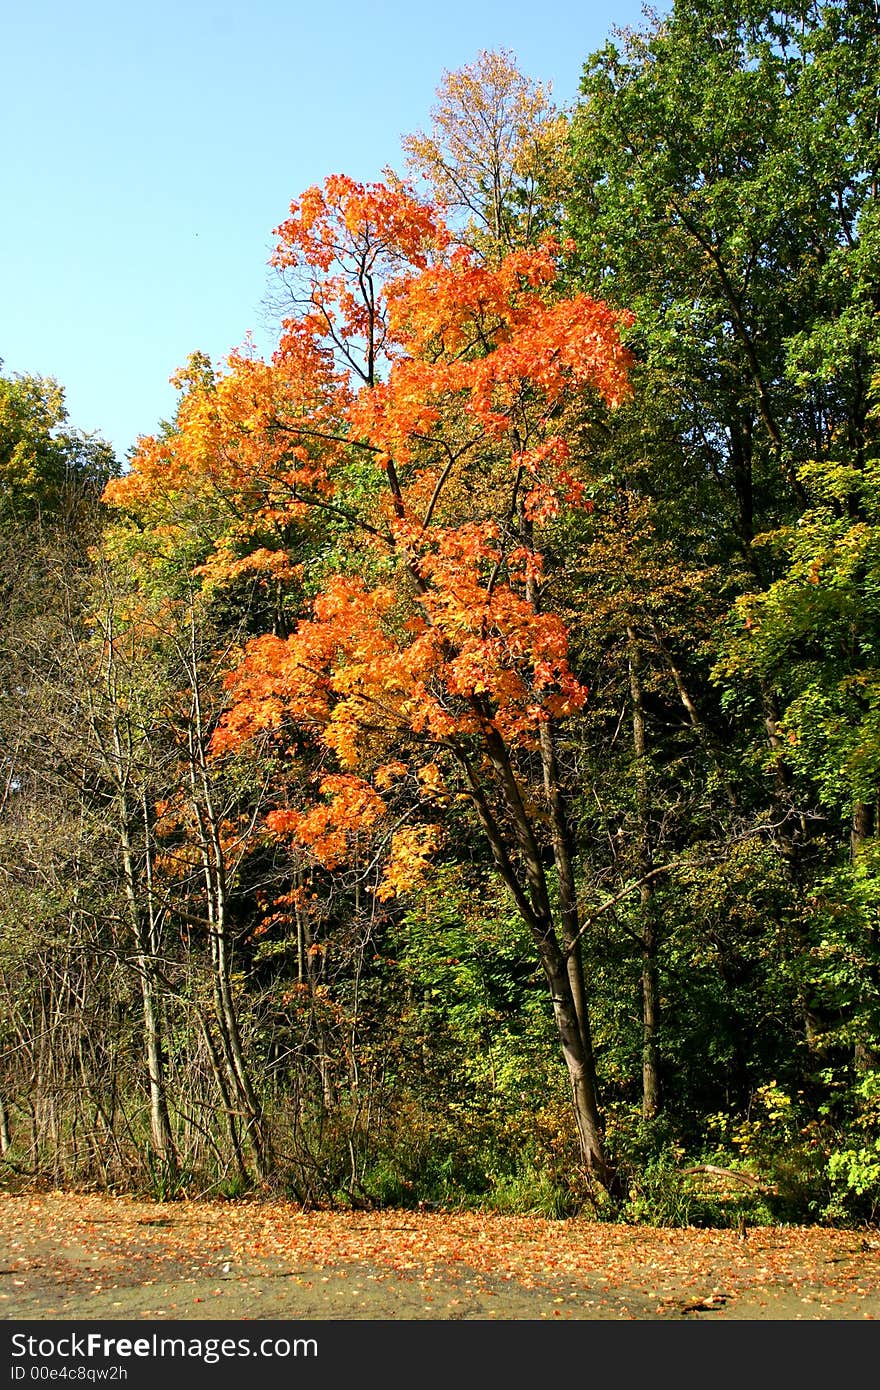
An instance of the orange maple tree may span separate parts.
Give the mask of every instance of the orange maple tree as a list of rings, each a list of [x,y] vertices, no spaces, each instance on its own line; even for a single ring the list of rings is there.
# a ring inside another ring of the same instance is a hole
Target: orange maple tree
[[[271,363],[236,354],[222,373],[190,385],[173,436],[143,443],[130,473],[108,490],[110,501],[130,507],[166,506],[171,492],[199,490],[224,500],[236,522],[221,529],[203,565],[216,580],[244,565],[281,576],[293,562],[291,528],[324,513],[336,526],[337,558],[312,605],[290,632],[254,637],[229,679],[229,706],[212,740],[217,757],[266,734],[290,751],[308,744],[317,753],[314,784],[306,800],[299,777],[265,821],[271,833],[303,844],[330,871],[345,863],[357,838],[369,834],[384,865],[375,891],[389,900],[417,882],[442,842],[445,810],[454,798],[471,804],[498,871],[531,932],[550,991],[586,1170],[604,1188],[615,1184],[603,1139],[581,959],[572,842],[556,755],[555,724],[581,707],[588,693],[569,666],[566,624],[541,604],[546,570],[539,537],[565,509],[590,506],[573,441],[586,400],[618,404],[627,396],[629,357],[620,340],[621,315],[584,295],[564,298],[557,289],[564,248],[553,242],[512,252],[490,267],[452,240],[438,214],[407,190],[334,176],[293,203],[274,252],[290,307]]]

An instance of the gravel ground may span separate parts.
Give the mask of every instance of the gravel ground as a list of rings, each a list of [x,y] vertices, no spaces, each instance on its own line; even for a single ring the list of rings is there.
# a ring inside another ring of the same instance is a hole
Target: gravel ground
[[[0,1319],[10,1321],[104,1319],[137,1320],[670,1320],[862,1320],[880,1317],[880,1233],[807,1227],[751,1229],[744,1237],[733,1231],[675,1230],[469,1213],[359,1212],[305,1212],[291,1203],[269,1201],[161,1204],[90,1194],[0,1195]]]

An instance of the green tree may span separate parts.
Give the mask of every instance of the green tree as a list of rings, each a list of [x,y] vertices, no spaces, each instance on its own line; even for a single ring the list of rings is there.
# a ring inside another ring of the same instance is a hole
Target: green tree
[[[88,435],[69,427],[63,389],[54,379],[21,374],[0,377],[0,523],[68,520],[87,498],[94,504],[106,482],[120,470],[111,447],[97,435]]]
[[[641,916],[625,923],[643,960],[645,1063],[657,1003],[665,994],[667,1007],[656,1036],[679,1065],[689,985],[700,977],[701,924],[719,940],[723,993],[740,1013],[745,980],[767,1000],[767,1016],[780,1018],[776,1063],[791,1044],[763,964],[774,959],[813,1039],[827,1022],[817,973],[804,969],[812,939],[810,889],[841,847],[840,829],[828,839],[817,833],[815,779],[798,774],[786,733],[793,691],[785,661],[752,652],[751,684],[723,701],[709,671],[728,639],[719,621],[739,593],[781,607],[787,538],[815,553],[823,527],[846,535],[865,507],[857,480],[872,452],[868,386],[877,354],[876,194],[878,21],[876,7],[859,1],[771,8],[754,0],[680,0],[641,32],[621,31],[585,64],[581,100],[572,120],[569,225],[578,247],[576,272],[588,290],[634,311],[635,400],[609,424],[600,445],[596,517],[579,540],[575,567],[589,585],[597,646],[584,652],[614,702],[604,726],[618,752],[593,760],[604,810],[584,827],[604,828],[629,882],[654,874],[641,888]],[[740,882],[743,854],[751,855],[777,919],[761,944],[754,939],[754,913],[728,896],[729,949],[711,919],[718,871]],[[810,668],[818,681],[839,688],[833,624],[824,649],[815,612]],[[737,1044],[737,1091],[743,1102],[768,1056]],[[832,738],[811,718],[813,768],[838,762]],[[817,476],[838,493],[832,509],[815,515]],[[767,878],[766,840],[775,846],[784,876]],[[625,761],[619,732],[628,709],[633,758]],[[786,660],[798,664],[804,644],[794,637]],[[600,836],[594,837],[597,885],[603,872]],[[644,1108],[650,1114],[652,1082],[646,1065]],[[779,532],[774,546],[759,542],[767,531]]]

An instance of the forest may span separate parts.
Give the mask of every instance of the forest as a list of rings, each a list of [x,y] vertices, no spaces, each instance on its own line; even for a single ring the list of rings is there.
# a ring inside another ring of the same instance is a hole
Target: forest
[[[475,1209],[675,1225],[805,1222],[847,1226],[880,1219],[880,10],[875,0],[681,0],[582,59],[579,101],[567,111],[502,48],[442,77],[424,130],[403,137],[401,167],[368,184],[339,172],[293,197],[268,269],[277,340],[269,358],[246,343],[220,362],[177,344],[176,408],[120,462],[105,441],[70,424],[62,386],[50,378],[0,373],[0,1185],[217,1199],[275,1192],[312,1207]]]

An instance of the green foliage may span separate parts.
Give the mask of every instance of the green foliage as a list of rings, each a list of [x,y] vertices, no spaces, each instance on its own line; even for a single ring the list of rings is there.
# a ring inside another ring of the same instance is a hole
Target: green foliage
[[[784,759],[801,778],[814,783],[825,807],[847,815],[857,803],[873,800],[880,773],[880,460],[870,457],[861,468],[845,463],[811,465],[804,475],[812,495],[812,505],[791,525],[758,539],[771,548],[785,572],[762,593],[741,597],[733,609],[727,627],[726,647],[716,667],[716,679],[770,681],[783,693],[780,732],[785,737]]]
[[[860,1219],[875,1222],[880,1212],[880,1074],[873,1070],[859,1078],[851,1092],[853,1115],[847,1143],[829,1153],[827,1169],[831,1187],[831,1194],[826,1215],[844,1222]]]
[[[827,427],[853,427],[852,411],[864,411],[862,372],[877,328],[871,301],[872,190],[865,173],[876,165],[876,131],[864,114],[871,106],[878,38],[869,7],[844,1],[817,9],[796,6],[775,10],[745,0],[678,0],[670,14],[642,33],[628,32],[588,59],[571,136],[577,182],[571,217],[585,273],[605,293],[636,312],[635,340],[655,376],[711,412],[702,427],[707,458],[725,446],[712,433],[726,415],[744,425],[749,411],[779,457],[806,459],[811,445],[803,392],[814,389]]]
[[[84,501],[96,502],[106,482],[119,471],[111,447],[96,436],[69,429],[63,390],[54,379],[20,374],[12,377],[0,376],[0,525],[40,521],[49,522],[70,518]]]
[[[173,1168],[164,1157],[155,1153],[150,1142],[146,1141],[143,1148],[143,1158],[146,1171],[145,1190],[150,1199],[161,1203],[178,1200],[186,1196],[188,1187],[191,1183],[192,1177]]]
[[[484,1198],[484,1207],[494,1212],[534,1216],[560,1220],[576,1216],[583,1210],[585,1199],[572,1182],[555,1179],[552,1171],[528,1166],[496,1179]]]
[[[740,1203],[731,1205],[695,1188],[694,1183],[683,1176],[675,1150],[644,1160],[634,1176],[626,1202],[621,1211],[621,1220],[663,1227],[693,1227],[708,1226],[724,1228],[738,1225],[742,1217]]]

